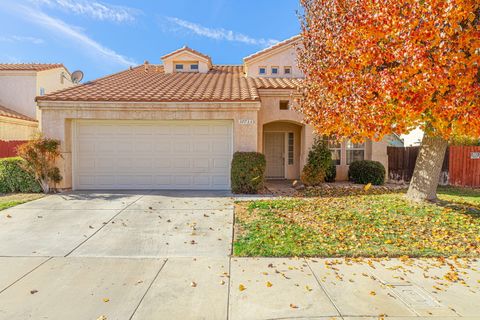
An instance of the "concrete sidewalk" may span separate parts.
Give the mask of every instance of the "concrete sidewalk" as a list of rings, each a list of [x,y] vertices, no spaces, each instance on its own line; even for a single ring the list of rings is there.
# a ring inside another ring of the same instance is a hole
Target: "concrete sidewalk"
[[[150,319],[377,319],[386,317],[396,319],[480,319],[480,261],[423,259],[359,260],[330,259],[244,258],[230,257],[232,237],[233,201],[228,194],[216,193],[161,192],[127,193],[75,193],[52,196],[0,212],[0,319],[133,319],[137,320]]]

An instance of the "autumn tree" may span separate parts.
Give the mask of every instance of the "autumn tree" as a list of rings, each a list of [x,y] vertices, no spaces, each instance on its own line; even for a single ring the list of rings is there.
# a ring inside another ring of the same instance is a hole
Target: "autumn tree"
[[[301,17],[303,45],[299,47],[299,66],[306,75],[300,109],[305,115],[307,122],[314,126],[318,133],[358,141],[369,139],[377,141],[392,133],[404,134],[419,126],[425,134],[407,195],[413,200],[435,199],[439,176],[448,141],[454,135],[480,137],[480,108],[479,104],[480,88],[480,1],[473,0],[300,0],[304,10]]]

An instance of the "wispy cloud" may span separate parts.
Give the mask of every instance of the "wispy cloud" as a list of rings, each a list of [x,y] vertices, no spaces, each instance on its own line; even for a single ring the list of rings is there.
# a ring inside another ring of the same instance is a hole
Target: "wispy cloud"
[[[136,65],[136,62],[119,54],[113,50],[106,47],[92,39],[82,32],[81,29],[70,25],[59,19],[54,18],[46,14],[40,10],[35,10],[26,6],[20,6],[19,8],[22,13],[22,16],[27,18],[31,22],[49,29],[52,33],[63,36],[79,44],[88,50],[89,52],[103,56],[109,60],[125,66]]]
[[[130,22],[135,20],[135,16],[139,13],[140,10],[122,6],[117,6],[95,1],[79,0],[29,0],[32,2],[39,5],[45,5],[52,8],[58,8],[79,15],[84,15],[97,20],[104,20],[118,22]]]
[[[234,31],[228,30],[221,28],[211,28],[203,26],[199,24],[177,18],[178,17],[167,17],[168,21],[178,26],[188,30],[200,36],[218,40],[223,40],[227,41],[238,42],[265,47],[270,46],[278,42],[277,40],[273,39],[254,38]]]
[[[3,36],[0,35],[0,42],[12,42],[10,43],[18,42],[26,42],[34,44],[43,44],[45,41],[43,39],[34,37],[26,36],[19,36],[15,35]]]

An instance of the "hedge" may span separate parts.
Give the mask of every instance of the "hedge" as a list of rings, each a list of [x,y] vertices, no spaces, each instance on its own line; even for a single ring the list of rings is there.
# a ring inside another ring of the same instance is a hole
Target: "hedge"
[[[376,161],[366,160],[359,161],[355,161],[350,164],[348,174],[349,180],[355,183],[362,184],[366,184],[370,183],[374,185],[380,185],[384,184],[385,180],[386,171],[384,166],[380,162]]]
[[[231,187],[233,193],[256,194],[264,187],[264,178],[266,166],[265,156],[263,154],[255,152],[234,152],[231,168]]]
[[[33,176],[24,170],[21,165],[24,160],[18,157],[11,158],[0,159],[0,193],[5,193],[20,192],[24,193],[35,192],[41,192],[42,190],[40,186]]]

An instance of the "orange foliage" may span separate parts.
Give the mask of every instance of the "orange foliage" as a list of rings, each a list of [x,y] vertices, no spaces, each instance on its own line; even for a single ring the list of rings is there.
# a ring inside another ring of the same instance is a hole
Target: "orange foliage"
[[[301,0],[304,11],[302,22],[303,47],[299,48],[299,65],[306,75],[303,97],[300,106],[308,123],[312,124],[319,133],[357,140],[368,138],[379,140],[386,134],[397,133],[406,133],[418,126],[430,134],[448,139],[453,134],[480,137],[480,1],[473,0]]]

